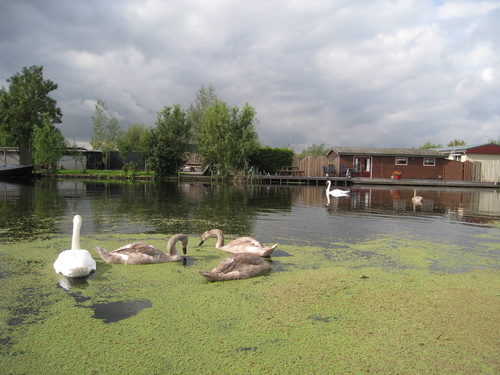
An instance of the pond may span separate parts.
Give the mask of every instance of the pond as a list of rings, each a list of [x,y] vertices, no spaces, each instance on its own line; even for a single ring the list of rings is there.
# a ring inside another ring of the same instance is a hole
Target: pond
[[[344,242],[355,243],[383,236],[396,236],[461,246],[468,251],[480,251],[481,244],[476,236],[498,230],[500,219],[500,192],[495,189],[476,189],[412,187],[358,186],[351,187],[349,196],[327,199],[323,186],[299,186],[257,185],[245,186],[192,183],[148,183],[65,181],[48,181],[42,180],[23,183],[0,183],[0,239],[3,243],[50,238],[54,236],[70,236],[72,231],[72,217],[76,214],[83,216],[82,234],[166,234],[183,233],[194,236],[213,228],[220,228],[228,237],[253,236],[262,242],[325,247]],[[413,205],[410,200],[416,194],[425,197],[423,205]]]
[[[492,189],[368,186],[351,186],[348,196],[326,199],[325,186],[243,185],[224,184],[30,180],[23,182],[0,182],[0,297],[4,303],[0,336],[2,359],[9,373],[111,373],[115,371],[135,373],[293,373],[299,367],[303,373],[447,373],[500,369],[496,354],[498,325],[498,289],[491,280],[498,280],[500,249],[500,191]],[[212,228],[220,228],[228,238],[250,235],[266,245],[280,243],[270,259],[273,269],[270,275],[234,282],[208,283],[197,272],[212,269],[225,257],[212,239],[198,247],[200,234]],[[109,250],[140,239],[165,249],[168,237],[178,232],[189,235],[188,254],[182,263],[139,266],[110,265],[102,262],[91,246],[97,242]],[[82,243],[98,262],[97,271],[87,279],[71,280],[57,276],[51,266],[59,252],[70,247],[73,215],[83,216]],[[412,205],[411,198],[416,194],[425,197],[422,205]],[[129,354],[122,346],[140,354],[140,358]]]

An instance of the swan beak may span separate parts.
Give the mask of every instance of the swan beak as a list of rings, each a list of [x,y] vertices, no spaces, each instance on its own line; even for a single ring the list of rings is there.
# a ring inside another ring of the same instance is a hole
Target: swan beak
[[[187,254],[187,247],[183,246],[183,254]]]
[[[201,246],[204,242],[204,240],[201,240],[201,241],[198,246]]]

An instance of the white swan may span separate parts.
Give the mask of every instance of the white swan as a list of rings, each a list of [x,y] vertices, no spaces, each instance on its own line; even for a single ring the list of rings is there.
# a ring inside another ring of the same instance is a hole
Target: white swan
[[[210,281],[225,281],[230,280],[245,279],[260,275],[271,270],[271,266],[269,262],[265,261],[256,254],[248,253],[239,253],[232,256],[221,261],[219,265],[211,271],[199,271],[200,274]]]
[[[183,248],[183,253],[186,254],[187,250],[188,236],[184,234],[176,234],[169,239],[167,246],[168,255],[153,246],[143,242],[137,242],[125,245],[113,251],[108,251],[98,245],[93,246],[103,260],[108,263],[120,263],[128,265],[145,264],[159,263],[180,261],[182,258],[176,247],[176,242],[181,241]]]
[[[328,185],[326,191],[327,196],[330,195],[334,197],[344,197],[349,195],[350,193],[350,191],[349,190],[345,190],[337,189],[330,190],[331,186],[331,181],[329,180],[328,179],[327,184]]]
[[[415,205],[422,205],[423,203],[424,198],[421,196],[416,195],[416,189],[414,189],[414,197],[412,197],[412,203]]]
[[[83,277],[88,275],[92,272],[96,270],[96,263],[88,251],[80,248],[80,230],[82,223],[82,219],[80,215],[75,215],[73,221],[73,228],[72,245],[71,250],[66,250],[60,253],[57,259],[54,263],[54,268],[56,272],[68,277],[74,278],[77,277]]]
[[[213,229],[203,233],[201,237],[201,241],[199,245],[201,246],[205,240],[213,236],[217,236],[217,242],[215,246],[218,249],[231,253],[235,254],[240,253],[251,253],[266,257],[271,255],[271,254],[278,245],[277,243],[273,245],[268,247],[264,247],[260,242],[252,238],[248,237],[244,237],[238,238],[232,241],[228,244],[224,246],[224,235],[221,230],[217,229]]]

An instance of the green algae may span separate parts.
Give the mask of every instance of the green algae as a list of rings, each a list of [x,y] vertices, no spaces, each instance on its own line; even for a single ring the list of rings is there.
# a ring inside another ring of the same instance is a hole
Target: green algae
[[[110,265],[102,262],[92,248],[93,242],[111,250],[133,240],[143,240],[159,246],[166,245],[165,235],[107,236],[84,236],[81,241],[97,260],[97,271],[84,284],[66,291],[58,286],[60,277],[53,272],[52,264],[59,252],[67,247],[67,239],[61,238],[0,246],[1,271],[5,278],[0,279],[2,363],[2,373],[101,374],[127,373],[140,374],[179,374],[340,373],[364,374],[429,373],[499,373],[500,367],[497,351],[500,343],[498,263],[478,251],[465,251],[460,247],[410,239],[384,236],[353,245],[333,243],[327,248],[280,245],[279,249],[292,256],[270,258],[274,270],[271,274],[246,280],[208,283],[197,271],[213,269],[226,254],[214,248],[215,239],[208,240],[203,247],[196,247],[199,237],[191,236],[187,255],[193,260],[184,267],[181,262],[138,266]],[[151,306],[128,318],[111,323],[93,317],[92,304],[139,300],[151,300]],[[486,252],[499,251],[499,242],[485,243]]]

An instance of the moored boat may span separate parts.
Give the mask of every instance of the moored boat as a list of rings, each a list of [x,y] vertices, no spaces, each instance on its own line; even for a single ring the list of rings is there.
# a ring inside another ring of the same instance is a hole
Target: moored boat
[[[32,175],[33,171],[34,165],[23,165],[13,164],[9,164],[7,165],[0,165],[0,177],[28,177]]]

